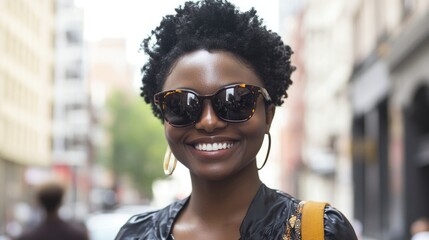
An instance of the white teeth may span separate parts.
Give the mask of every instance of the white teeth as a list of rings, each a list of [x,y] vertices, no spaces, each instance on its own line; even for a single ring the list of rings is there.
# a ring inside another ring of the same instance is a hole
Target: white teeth
[[[233,145],[233,143],[229,143],[223,142],[225,143],[200,143],[195,145],[195,147],[197,150],[204,151],[215,151],[219,150],[228,149],[232,147]]]

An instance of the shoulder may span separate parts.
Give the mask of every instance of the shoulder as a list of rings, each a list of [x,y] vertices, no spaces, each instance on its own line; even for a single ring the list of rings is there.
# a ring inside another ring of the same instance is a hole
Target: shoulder
[[[291,205],[295,207],[297,207],[300,201],[289,194],[279,190],[273,189],[270,188],[263,184],[262,184],[261,188],[258,194],[263,199],[266,201],[269,200],[277,203],[281,205]]]
[[[262,184],[252,201],[244,218],[240,228],[240,232],[242,239],[281,239],[283,233],[286,226],[286,222],[293,213],[294,215],[294,210],[299,202],[289,194],[269,188],[263,184]]]
[[[47,223],[48,222],[44,222],[37,226],[31,229],[27,230],[18,238],[15,240],[27,240],[50,239],[59,239],[61,236],[61,239],[66,240],[70,239],[77,240],[88,240],[89,238],[88,234],[84,226],[80,224],[73,222],[68,222],[61,220],[56,221]]]
[[[325,239],[344,239],[357,240],[357,238],[354,230],[348,219],[346,218],[344,214],[334,207],[328,204],[326,204],[323,211],[323,215],[324,231]],[[286,225],[292,228],[295,234],[302,235],[298,232],[296,232],[300,225],[295,220],[302,218],[302,207],[305,202],[295,198],[288,194],[277,190],[268,190],[272,193],[267,194],[270,195],[274,195],[277,200],[282,202],[283,209],[288,212],[286,215],[288,219],[287,220]],[[299,231],[306,231],[304,228]]]
[[[148,229],[152,229],[154,225],[154,219],[157,219],[157,215],[163,213],[161,212],[165,210],[158,210],[156,211],[148,212],[132,216],[121,228],[115,239],[131,240],[132,239],[139,239],[139,236],[146,232]]]
[[[186,199],[175,202],[162,209],[148,212],[132,216],[121,228],[115,239],[118,240],[150,239],[164,239],[165,236],[168,236],[170,229],[177,214],[181,209],[186,202],[188,200]]]
[[[357,240],[357,237],[353,228],[348,219],[338,210],[332,206],[326,205],[324,213],[324,219],[325,239],[344,239]]]
[[[18,237],[14,239],[16,240],[31,240],[30,236],[33,235],[29,232],[25,232],[23,233]]]
[[[271,217],[276,216],[276,218],[284,218],[293,214],[295,209],[298,207],[300,201],[287,193],[280,191],[281,190],[272,189],[263,184],[262,185],[257,194],[254,198],[250,207],[248,211],[254,215],[258,213],[262,214],[259,217],[265,217],[269,212]]]
[[[64,235],[70,236],[69,237],[64,239],[68,239],[83,240],[87,240],[89,239],[88,232],[85,225],[83,223],[73,222],[68,222],[70,223],[65,223],[68,228],[68,231],[64,231]]]

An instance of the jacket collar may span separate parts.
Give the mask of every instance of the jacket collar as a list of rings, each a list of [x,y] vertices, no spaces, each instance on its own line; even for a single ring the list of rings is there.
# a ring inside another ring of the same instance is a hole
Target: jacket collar
[[[276,192],[268,188],[265,184],[261,183],[261,184],[248,209],[244,219],[240,227],[240,234],[243,239],[247,239],[249,236],[253,236],[257,233],[261,231],[261,226],[268,226],[272,220],[274,216],[271,216],[270,212],[272,213],[273,208],[277,208],[281,209],[282,205],[280,204],[276,204],[276,199],[278,199]],[[171,234],[174,222],[178,215],[186,204],[189,202],[190,196],[186,198],[178,201],[170,206],[168,219],[163,230],[160,231],[162,239],[172,239]]]

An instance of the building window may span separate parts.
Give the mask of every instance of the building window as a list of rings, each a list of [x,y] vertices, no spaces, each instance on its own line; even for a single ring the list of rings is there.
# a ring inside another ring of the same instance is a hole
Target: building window
[[[56,1],[56,4],[58,7],[66,9],[74,7],[74,5],[73,0],[60,0]]]
[[[414,8],[415,4],[415,0],[402,0],[402,15],[403,19],[408,17],[412,12]]]
[[[71,62],[66,68],[65,73],[65,78],[68,79],[80,79],[82,75],[81,66],[82,65],[80,60],[76,60],[78,61]]]
[[[74,112],[78,112],[84,110],[84,105],[79,103],[72,103],[65,105],[65,106],[64,110],[66,115],[71,114]]]
[[[80,45],[82,42],[82,36],[81,31],[80,31],[76,29],[70,29],[65,32],[65,36],[67,44],[70,46]]]
[[[67,151],[80,150],[84,150],[85,148],[86,143],[85,136],[79,136],[75,135],[75,136],[65,138],[65,150]]]

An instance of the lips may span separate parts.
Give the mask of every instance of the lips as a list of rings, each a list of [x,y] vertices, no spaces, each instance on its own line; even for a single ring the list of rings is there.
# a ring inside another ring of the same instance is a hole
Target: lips
[[[197,150],[202,151],[208,151],[206,152],[214,151],[223,150],[231,148],[233,145],[233,143],[231,142],[217,142],[213,143],[198,143],[194,144],[194,148]]]

